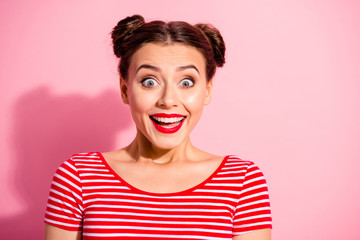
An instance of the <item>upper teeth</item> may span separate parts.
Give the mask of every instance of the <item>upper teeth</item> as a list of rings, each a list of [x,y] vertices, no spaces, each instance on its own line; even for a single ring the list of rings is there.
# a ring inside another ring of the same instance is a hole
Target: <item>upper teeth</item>
[[[184,117],[174,117],[170,118],[158,117],[153,116],[153,120],[154,119],[159,122],[168,123],[173,123],[181,121]]]

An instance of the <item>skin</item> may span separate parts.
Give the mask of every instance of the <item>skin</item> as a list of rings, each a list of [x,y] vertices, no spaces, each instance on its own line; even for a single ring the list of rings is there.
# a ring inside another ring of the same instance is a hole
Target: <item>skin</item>
[[[176,192],[188,189],[204,181],[220,164],[223,158],[200,150],[192,145],[189,135],[200,119],[204,106],[210,102],[212,90],[212,81],[207,81],[206,77],[204,56],[196,49],[182,44],[163,45],[150,43],[143,46],[132,56],[127,79],[121,79],[121,92],[124,103],[129,105],[133,119],[137,128],[137,134],[134,140],[127,148],[103,154],[110,165],[122,178],[135,187],[145,191],[161,193]],[[157,113],[180,114],[186,116],[183,125],[177,133],[165,134],[158,131],[154,126],[149,116]],[[144,86],[144,80],[153,81],[154,87]],[[184,87],[190,80],[194,83],[191,87]]]
[[[137,128],[137,135],[130,145],[125,148],[102,154],[109,164],[122,178],[133,186],[144,191],[162,193],[179,192],[193,187],[207,179],[221,163],[223,157],[214,155],[203,151],[193,146],[190,140],[190,134],[200,119],[204,106],[210,103],[212,91],[212,80],[206,79],[205,60],[200,51],[193,47],[178,43],[164,45],[160,44],[149,43],[144,45],[135,52],[131,59],[128,74],[128,79],[120,79],[120,85],[123,102],[129,105],[133,119]],[[170,134],[162,133],[155,128],[150,116],[157,113],[180,114],[186,117],[180,130]],[[66,240],[81,239],[81,233],[71,232],[47,225],[45,237],[46,240],[55,240],[59,239]],[[233,238],[235,240],[271,240],[271,229],[264,229],[247,233]]]
[[[64,230],[53,226],[48,224],[45,224],[45,240],[78,240],[82,239],[82,235],[81,232],[71,231]]]

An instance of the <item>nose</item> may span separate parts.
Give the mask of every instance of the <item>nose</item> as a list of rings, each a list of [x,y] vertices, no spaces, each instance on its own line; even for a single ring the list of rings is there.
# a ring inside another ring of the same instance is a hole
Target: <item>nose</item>
[[[178,101],[179,99],[178,94],[175,87],[170,84],[166,84],[163,88],[161,94],[161,95],[157,103],[159,107],[164,108],[169,108],[174,107],[178,105]]]

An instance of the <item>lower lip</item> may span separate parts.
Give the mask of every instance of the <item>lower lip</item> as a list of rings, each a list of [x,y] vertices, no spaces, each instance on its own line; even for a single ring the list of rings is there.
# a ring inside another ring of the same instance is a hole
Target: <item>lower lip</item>
[[[176,127],[170,128],[166,128],[159,125],[155,123],[156,122],[152,120],[153,123],[155,127],[159,132],[169,134],[175,133],[180,129],[183,124],[185,120],[184,118]]]

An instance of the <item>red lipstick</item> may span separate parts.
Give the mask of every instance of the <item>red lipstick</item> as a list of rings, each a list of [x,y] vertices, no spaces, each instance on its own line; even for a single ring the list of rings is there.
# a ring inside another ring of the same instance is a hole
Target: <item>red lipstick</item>
[[[176,114],[156,113],[158,114],[151,115],[150,118],[153,122],[154,126],[158,131],[162,133],[171,134],[177,132],[181,127],[186,117],[186,116],[178,114],[177,114]]]

